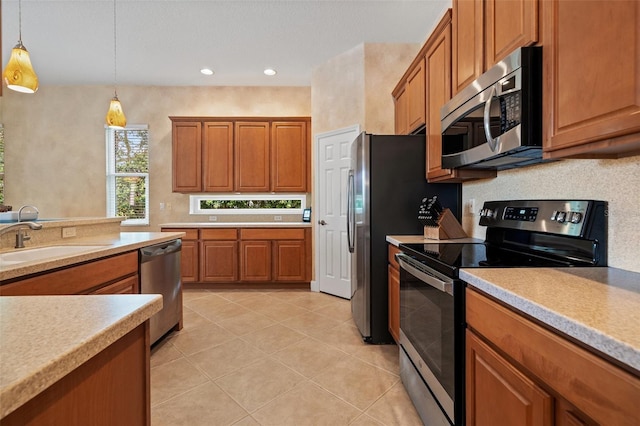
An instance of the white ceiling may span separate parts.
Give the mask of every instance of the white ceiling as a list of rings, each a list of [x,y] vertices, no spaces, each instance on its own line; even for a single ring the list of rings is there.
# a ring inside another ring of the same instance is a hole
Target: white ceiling
[[[357,0],[220,1],[216,0],[117,0],[117,85],[240,85],[309,86],[313,68],[362,43],[423,43],[452,0],[393,0],[389,1]],[[22,0],[22,41],[29,52],[41,85],[114,84],[113,0]],[[2,67],[6,65],[10,51],[18,39],[18,0],[2,0]],[[278,70],[276,77],[266,77],[262,72],[267,66]],[[204,76],[198,71],[204,67],[213,68],[214,76]]]

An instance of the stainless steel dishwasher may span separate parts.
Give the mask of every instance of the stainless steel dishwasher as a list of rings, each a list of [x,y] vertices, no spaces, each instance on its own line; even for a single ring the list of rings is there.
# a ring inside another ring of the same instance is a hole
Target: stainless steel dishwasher
[[[171,329],[179,330],[182,326],[183,307],[182,302],[182,289],[180,265],[182,241],[180,239],[141,248],[139,253],[140,265],[140,288],[142,294],[161,294],[163,298],[163,308],[150,318],[150,342],[154,343]]]

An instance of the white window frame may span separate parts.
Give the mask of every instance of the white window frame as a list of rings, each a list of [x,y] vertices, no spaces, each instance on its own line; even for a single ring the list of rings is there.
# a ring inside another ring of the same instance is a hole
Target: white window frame
[[[254,214],[301,215],[306,206],[306,194],[289,194],[285,193],[269,194],[246,194],[230,194],[224,195],[220,194],[210,195],[204,194],[190,195],[190,209],[189,214],[194,215],[213,215],[236,214],[244,215],[247,214]],[[205,200],[248,200],[246,199],[259,200],[278,200],[282,199],[301,200],[301,208],[281,209],[204,209],[200,208],[200,201]]]
[[[106,142],[106,195],[107,217],[116,217],[116,207],[115,184],[116,177],[143,177],[145,181],[145,198],[146,202],[145,209],[145,219],[125,219],[120,223],[124,226],[138,226],[149,225],[150,221],[149,216],[150,216],[149,209],[150,205],[149,194],[149,173],[115,173],[115,154],[114,131],[123,129],[115,129],[105,126]],[[149,125],[127,125],[123,130],[149,130]]]

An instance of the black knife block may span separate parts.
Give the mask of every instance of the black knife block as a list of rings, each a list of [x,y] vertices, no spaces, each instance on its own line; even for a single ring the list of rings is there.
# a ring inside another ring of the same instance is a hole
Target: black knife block
[[[441,240],[448,239],[452,239],[467,238],[467,235],[458,221],[451,211],[448,209],[444,209],[437,221],[439,226],[424,226],[424,235],[425,239]]]

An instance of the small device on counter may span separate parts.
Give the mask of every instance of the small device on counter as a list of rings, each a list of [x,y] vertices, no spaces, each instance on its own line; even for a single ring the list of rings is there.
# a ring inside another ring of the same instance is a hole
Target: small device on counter
[[[303,210],[302,222],[310,222],[311,220],[311,208],[307,208]]]
[[[458,221],[449,209],[443,207],[436,196],[429,198],[423,198],[418,213],[418,220],[424,225],[424,235],[426,239],[451,239],[466,238],[467,235]]]

